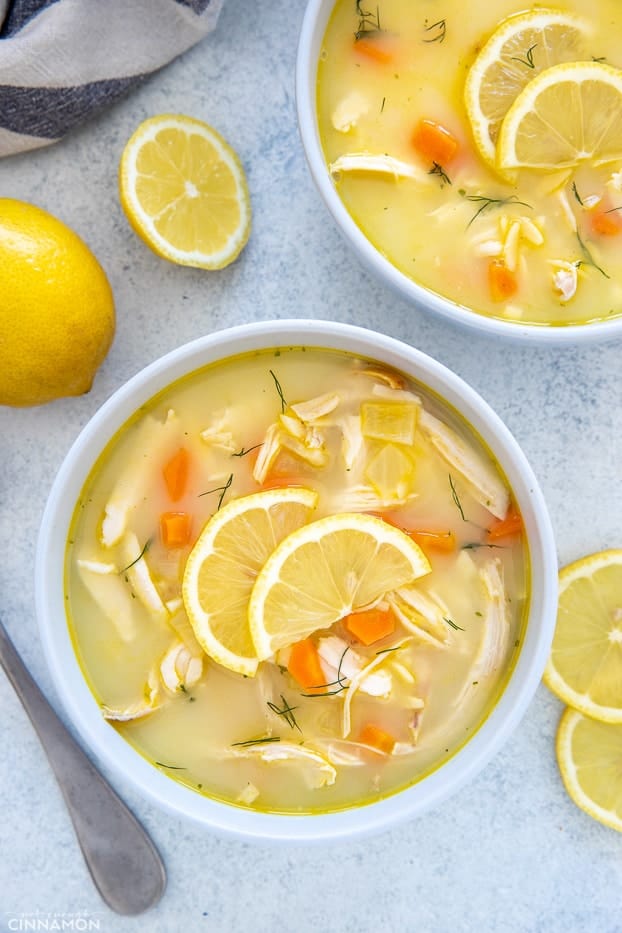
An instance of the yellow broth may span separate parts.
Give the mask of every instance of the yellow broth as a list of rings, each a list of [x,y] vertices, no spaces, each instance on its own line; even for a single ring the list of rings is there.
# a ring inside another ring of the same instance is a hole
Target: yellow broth
[[[465,5],[457,0],[447,0],[438,10],[419,0],[381,0],[377,3],[337,0],[325,34],[318,68],[317,107],[320,136],[328,165],[345,155],[361,153],[391,157],[416,167],[418,178],[349,170],[334,173],[337,190],[350,215],[375,247],[405,275],[441,296],[484,315],[531,324],[557,326],[612,319],[622,313],[622,222],[615,210],[622,209],[622,163],[549,172],[518,170],[515,183],[505,182],[477,151],[464,100],[465,79],[476,54],[505,18],[526,8],[515,0]],[[587,55],[621,68],[622,10],[616,0],[572,0],[551,6],[580,14],[588,24]],[[543,240],[537,245],[521,235],[511,258],[517,291],[509,297],[493,293],[488,277],[492,255],[498,256],[509,226],[522,218],[534,223]],[[449,130],[458,141],[458,153],[444,166],[419,155],[412,139],[420,120],[433,120]],[[361,10],[370,29],[377,17],[391,56],[387,62],[360,53],[355,35],[361,24]],[[562,283],[576,268],[576,292]]]
[[[271,812],[325,812],[365,804],[411,784],[450,758],[477,730],[495,704],[518,655],[528,607],[528,553],[522,530],[492,539],[488,534],[515,511],[506,483],[489,451],[453,410],[405,376],[345,353],[298,347],[249,354],[214,364],[177,382],[138,411],[110,442],[88,479],[76,509],[66,555],[68,621],[80,665],[103,711],[130,711],[126,721],[117,718],[110,723],[138,751],[170,777],[210,797]],[[391,687],[386,697],[358,691],[351,696],[351,730],[343,737],[343,711],[349,678],[338,672],[339,687],[310,696],[287,669],[287,651],[260,664],[255,677],[240,675],[201,655],[202,671],[192,684],[164,685],[161,664],[171,645],[180,639],[196,652],[196,644],[180,598],[183,571],[190,547],[209,518],[225,503],[258,490],[293,483],[318,491],[319,503],[312,520],[344,510],[369,511],[410,532],[432,532],[418,538],[432,570],[413,584],[435,610],[434,638],[422,636],[416,612],[414,629],[397,620],[395,632],[365,647],[338,620],[330,631],[312,635],[318,645],[333,636],[349,660],[358,656],[364,665],[382,658],[375,669]],[[253,474],[266,432],[294,404],[327,394],[337,395],[340,404],[312,426],[327,452],[327,463],[319,468],[283,450],[260,483]],[[487,475],[492,475],[506,499],[495,517],[473,489],[471,473],[462,474],[435,446],[437,418]],[[246,750],[285,747],[287,742],[315,753],[334,770],[333,782],[314,788],[307,761],[262,761]],[[104,515],[121,486],[132,502],[126,516],[134,551],[102,543]],[[183,548],[165,548],[158,530],[159,516],[172,508],[191,514],[192,540]],[[386,442],[381,421],[371,419],[369,404],[385,415],[415,404],[418,417],[412,438]],[[161,470],[181,445],[189,453],[190,469],[184,494],[172,504]],[[369,466],[387,446],[409,465],[398,489],[377,486],[379,476]],[[134,585],[128,565],[143,561],[167,612],[154,614]],[[388,754],[360,740],[370,723],[396,740]],[[490,567],[500,572],[504,590],[495,611],[484,581]],[[159,699],[156,709],[133,719],[131,715],[155,688]],[[344,443],[354,424],[359,446]],[[432,540],[452,534],[449,550]],[[359,433],[363,408],[369,437]],[[495,650],[486,640],[503,631]]]

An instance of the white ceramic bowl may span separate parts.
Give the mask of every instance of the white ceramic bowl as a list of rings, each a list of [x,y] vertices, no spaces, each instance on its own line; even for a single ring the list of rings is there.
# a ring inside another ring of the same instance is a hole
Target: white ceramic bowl
[[[418,308],[438,315],[451,322],[485,334],[513,338],[523,341],[551,344],[574,344],[618,338],[622,335],[622,318],[599,322],[559,327],[525,324],[493,318],[473,311],[413,281],[389,261],[368,239],[346,209],[329,173],[319,136],[316,105],[317,73],[323,38],[335,0],[308,0],[299,39],[296,67],[296,100],[300,135],[311,175],[339,230],[364,265]]]
[[[412,817],[437,804],[472,778],[508,737],[527,708],[539,682],[549,650],[555,622],[557,587],[556,549],[546,507],[533,472],[513,437],[488,405],[458,377],[426,355],[397,340],[358,327],[321,321],[285,320],[239,326],[198,339],[162,357],[129,380],[96,413],[73,444],[54,481],[43,516],[36,556],[36,601],[39,626],[47,661],[67,715],[92,753],[158,803],[177,814],[189,817],[215,830],[261,840],[320,841],[378,831]],[[248,351],[294,345],[338,349],[375,359],[410,375],[458,410],[494,453],[511,486],[524,519],[530,554],[532,590],[526,634],[517,663],[498,705],[465,746],[438,770],[409,788],[369,805],[324,815],[278,815],[253,812],[206,798],[169,778],[140,755],[105,721],[76,661],[65,614],[64,583],[64,554],[74,508],[90,470],[106,444],[136,410],[169,384],[206,364]]]

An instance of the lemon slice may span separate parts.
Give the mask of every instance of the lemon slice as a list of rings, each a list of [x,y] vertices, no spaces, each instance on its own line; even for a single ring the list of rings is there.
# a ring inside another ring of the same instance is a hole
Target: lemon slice
[[[551,691],[570,706],[601,721],[612,723],[622,723],[622,550],[609,550],[588,556],[569,565],[560,571],[558,615],[551,653],[544,674],[544,681]]]
[[[565,787],[572,800],[583,810],[600,822],[618,831],[622,831],[622,774],[619,767],[622,756],[622,730],[619,726],[597,721],[572,709],[566,709],[561,719],[557,735],[556,749],[558,762]]]
[[[497,146],[497,165],[502,170],[520,168],[555,170],[588,161],[596,166],[622,158],[622,71],[599,62],[575,62],[557,65],[544,71],[528,84],[510,108],[502,124]]]
[[[280,648],[301,640],[317,630],[328,627],[346,615],[371,604],[383,595],[429,572],[431,567],[419,546],[400,530],[372,516],[359,513],[339,513],[315,521],[288,535],[270,556],[258,576],[249,602],[249,624],[257,656],[262,661]]]
[[[584,46],[587,24],[575,14],[552,9],[540,9],[512,16],[503,21],[483,47],[470,67],[465,86],[465,103],[476,143],[484,159],[491,165],[495,164],[496,144],[501,124],[514,99],[538,73],[556,64],[567,61],[577,61],[586,57]]]
[[[159,115],[143,122],[128,141],[122,154],[119,177],[121,203],[130,223],[138,235],[160,256],[178,264],[209,269],[220,269],[235,260],[248,240],[251,216],[250,198],[243,168],[236,153],[218,132],[203,122],[181,115]]]
[[[269,490],[236,499],[217,511],[207,523],[187,560],[182,587],[184,605],[198,642],[209,656],[222,665],[234,671],[251,676],[256,672],[258,661],[249,630],[247,617],[248,601],[257,575],[269,555],[284,537],[307,522],[317,503],[317,492],[301,487],[289,487]]]

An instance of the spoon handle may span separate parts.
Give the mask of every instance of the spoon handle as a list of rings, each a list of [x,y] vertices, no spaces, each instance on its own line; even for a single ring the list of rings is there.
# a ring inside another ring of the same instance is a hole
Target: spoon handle
[[[82,852],[97,889],[108,906],[118,914],[137,915],[158,902],[165,888],[166,876],[162,860],[146,832],[91,762],[64,726],[34,681],[0,621],[0,662],[35,728],[54,772],[68,808]]]

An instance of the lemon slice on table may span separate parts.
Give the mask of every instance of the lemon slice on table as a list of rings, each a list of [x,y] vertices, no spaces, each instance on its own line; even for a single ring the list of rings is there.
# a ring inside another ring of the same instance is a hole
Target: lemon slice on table
[[[249,624],[257,655],[260,660],[268,657],[280,648],[301,640],[319,629],[326,628],[349,613],[370,605],[383,595],[429,572],[431,568],[420,547],[400,530],[377,518],[361,513],[339,513],[315,521],[288,535],[270,556],[258,576],[249,602]]]
[[[220,269],[235,260],[247,242],[250,232],[251,208],[245,173],[237,154],[218,132],[206,124],[187,116],[165,114],[148,119],[139,126],[126,145],[120,162],[119,181],[121,203],[130,223],[138,235],[160,256],[178,264],[209,269]]]
[[[622,758],[622,727],[597,721],[573,709],[566,709],[561,719],[557,735],[556,749],[558,762],[565,787],[572,800],[583,810],[598,821],[618,831],[622,831],[622,772],[619,765]]]
[[[587,715],[604,722],[622,723],[622,550],[609,550],[585,557],[562,569],[559,578],[559,600],[556,628],[551,652],[544,674],[544,683],[564,702]]]
[[[539,72],[561,62],[581,60],[586,57],[585,42],[587,23],[572,13],[551,9],[539,9],[512,16],[503,21],[483,47],[470,67],[465,86],[465,103],[476,143],[484,159],[494,167],[496,152],[496,143],[502,121],[518,94]]]
[[[222,665],[234,671],[251,676],[256,672],[258,661],[249,629],[247,612],[249,598],[257,575],[268,557],[284,537],[308,521],[319,497],[315,491],[301,487],[288,487],[264,491],[233,500],[214,514],[206,524],[187,560],[182,587],[184,605],[198,642],[209,656]]]
[[[622,71],[599,62],[577,62],[557,65],[544,71],[529,83],[511,106],[502,124],[497,146],[497,165],[502,170],[520,168],[555,170],[588,161],[595,165],[619,160],[622,156]]]

